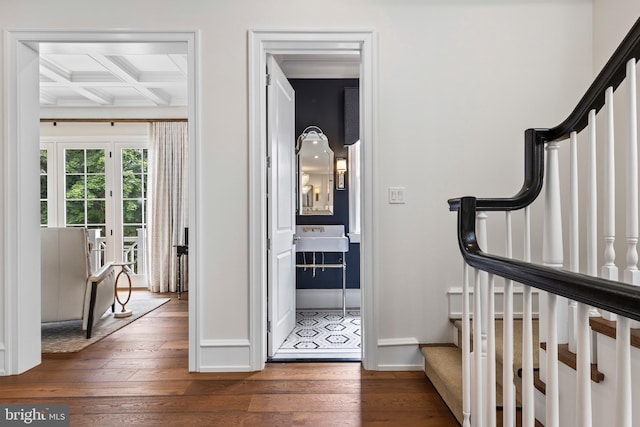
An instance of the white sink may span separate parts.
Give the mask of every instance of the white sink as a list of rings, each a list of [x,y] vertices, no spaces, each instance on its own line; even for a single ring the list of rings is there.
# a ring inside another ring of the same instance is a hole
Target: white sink
[[[349,239],[345,236],[344,225],[298,225],[296,228],[296,252],[348,252],[349,248]]]

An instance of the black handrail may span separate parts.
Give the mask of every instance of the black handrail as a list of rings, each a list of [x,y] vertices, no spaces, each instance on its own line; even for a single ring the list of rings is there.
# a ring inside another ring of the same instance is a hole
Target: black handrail
[[[508,279],[581,302],[588,305],[594,306],[636,320],[640,320],[640,287],[587,275],[569,272],[564,270],[511,259],[489,254],[482,252],[478,245],[475,228],[476,214],[476,199],[472,197],[462,197],[460,201],[460,208],[458,212],[458,242],[465,261],[471,266]]]
[[[528,129],[525,133],[525,168],[524,181],[520,191],[515,196],[508,198],[483,198],[465,197],[448,200],[450,211],[458,211],[458,242],[464,259],[469,265],[487,272],[618,314],[636,320],[640,320],[640,288],[630,285],[618,282],[484,253],[478,246],[475,228],[476,215],[477,211],[509,211],[521,209],[531,204],[537,197],[542,189],[544,173],[544,143],[567,139],[573,131],[579,132],[587,126],[589,111],[594,110],[599,111],[605,103],[605,91],[610,86],[615,90],[626,77],[626,65],[629,60],[640,58],[640,20],[639,18],[567,119],[557,126],[549,129]]]

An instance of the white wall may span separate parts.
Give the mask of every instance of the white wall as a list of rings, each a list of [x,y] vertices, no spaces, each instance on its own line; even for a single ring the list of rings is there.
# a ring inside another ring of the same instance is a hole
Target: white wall
[[[246,0],[136,1],[113,0],[106,2],[23,0],[1,8],[0,25],[1,29],[70,29],[201,30],[202,80],[202,175],[205,197],[198,201],[203,217],[210,218],[200,230],[203,281],[199,296],[202,306],[201,340],[248,340],[248,134],[247,31],[251,29],[374,29],[379,37],[378,139],[380,160],[377,166],[379,205],[375,207],[380,290],[379,337],[384,342],[437,342],[448,341],[446,288],[460,284],[461,266],[455,235],[456,216],[448,212],[446,199],[462,195],[510,196],[518,190],[522,181],[523,133],[527,127],[555,125],[563,119],[590,82],[592,62],[592,0],[443,1],[439,0],[355,1],[331,0],[316,3],[287,0]],[[387,205],[386,191],[389,186],[406,186],[406,205]],[[396,351],[382,351],[380,365],[394,366]]]
[[[600,71],[615,49],[622,40],[632,26],[640,17],[640,2],[633,0],[593,0],[593,54],[594,62],[593,66],[594,74]]]

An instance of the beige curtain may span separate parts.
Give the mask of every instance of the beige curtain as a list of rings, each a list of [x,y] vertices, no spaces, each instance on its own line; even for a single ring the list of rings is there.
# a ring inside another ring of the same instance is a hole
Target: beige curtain
[[[150,126],[148,201],[147,234],[147,258],[149,289],[154,292],[176,292],[178,259],[175,245],[184,245],[184,230],[188,225],[188,130],[186,122],[153,122]],[[182,291],[187,290],[186,258],[182,256]]]

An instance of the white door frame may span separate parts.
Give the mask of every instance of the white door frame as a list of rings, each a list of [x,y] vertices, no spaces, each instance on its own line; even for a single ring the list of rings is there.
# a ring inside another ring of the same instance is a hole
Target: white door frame
[[[377,316],[378,307],[376,258],[377,248],[376,240],[377,219],[374,215],[376,178],[373,172],[377,167],[377,128],[376,124],[377,74],[377,41],[373,31],[249,31],[249,243],[249,334],[251,346],[251,366],[254,371],[264,369],[267,352],[266,313],[267,287],[267,211],[266,194],[267,188],[266,155],[266,54],[320,53],[345,49],[359,48],[361,53],[360,80],[360,135],[362,142],[362,171],[361,227],[362,233],[360,259],[361,269],[362,362],[365,369],[377,370],[378,333]]]
[[[200,152],[200,89],[201,85],[200,60],[200,36],[198,31],[186,32],[159,31],[155,32],[115,31],[51,31],[5,30],[4,69],[4,111],[2,115],[5,123],[2,148],[3,173],[0,177],[3,190],[2,208],[0,216],[4,244],[0,251],[0,269],[4,271],[0,283],[0,301],[2,326],[0,326],[0,375],[13,375],[26,371],[40,362],[40,310],[34,311],[34,304],[40,305],[40,244],[38,199],[39,177],[37,171],[39,140],[39,108],[24,104],[19,92],[24,88],[39,88],[37,64],[23,64],[22,58],[26,50],[37,51],[39,43],[94,42],[186,42],[188,47],[188,98],[189,148],[190,154],[189,195],[190,253],[189,259],[190,287],[189,321],[189,371],[197,371],[199,366],[199,336],[198,299],[200,283],[198,267],[205,264],[198,261],[199,251],[198,231],[201,217],[196,201],[201,197],[201,170],[199,166]]]

